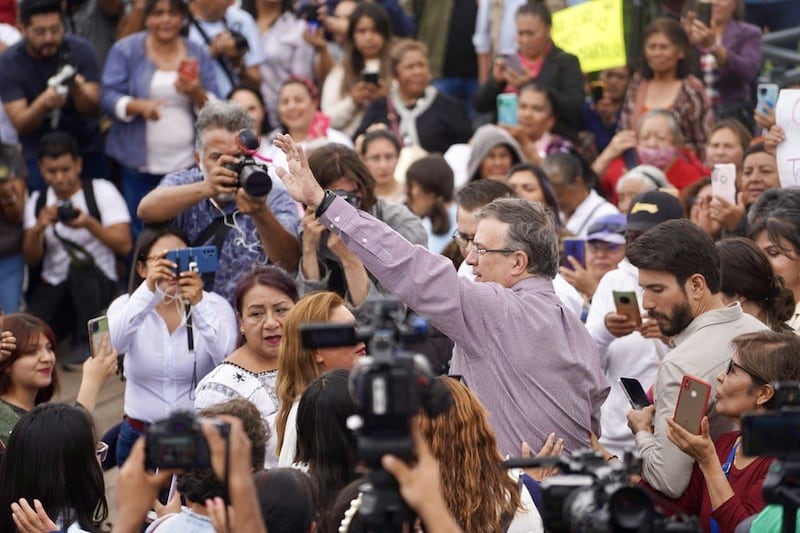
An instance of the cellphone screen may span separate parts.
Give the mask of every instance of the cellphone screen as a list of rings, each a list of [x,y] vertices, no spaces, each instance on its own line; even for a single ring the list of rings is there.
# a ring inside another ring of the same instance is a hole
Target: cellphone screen
[[[586,267],[585,254],[585,241],[582,239],[569,239],[563,239],[564,253],[564,259],[563,266],[571,270],[575,270],[570,262],[566,259],[571,255],[584,268]]]
[[[634,409],[642,409],[652,404],[651,403],[638,379],[632,378],[620,377],[619,382],[626,394],[631,404]]]

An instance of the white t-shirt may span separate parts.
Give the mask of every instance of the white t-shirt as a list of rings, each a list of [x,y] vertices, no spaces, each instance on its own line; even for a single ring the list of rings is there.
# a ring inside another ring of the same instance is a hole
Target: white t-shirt
[[[60,236],[81,245],[93,257],[96,264],[110,280],[117,281],[114,253],[86,228],[73,228],[57,221],[54,226]],[[130,216],[124,198],[111,182],[101,179],[92,180],[94,195],[103,227],[108,227],[122,223],[130,223]],[[44,231],[45,243],[42,271],[42,277],[48,284],[57,285],[66,281],[70,262],[70,258],[59,239],[55,236],[52,224]],[[35,208],[40,192],[36,191],[32,193],[26,203],[24,218],[24,229],[28,230],[36,225],[37,219]],[[73,207],[88,214],[88,208],[82,188],[69,199]],[[52,189],[48,188],[45,206],[57,205],[59,201]]]
[[[154,174],[165,174],[189,167],[194,164],[194,119],[191,111],[192,105],[188,97],[174,89],[178,75],[177,71],[156,70],[150,84],[150,98],[164,102],[159,108],[161,116],[158,121],[146,120],[146,128],[147,172]]]

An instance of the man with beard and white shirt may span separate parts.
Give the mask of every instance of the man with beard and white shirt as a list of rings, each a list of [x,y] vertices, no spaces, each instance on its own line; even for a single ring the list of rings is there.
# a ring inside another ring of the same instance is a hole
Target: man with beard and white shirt
[[[725,371],[733,353],[732,339],[737,335],[769,329],[766,325],[743,311],[738,301],[725,307],[720,294],[721,279],[719,254],[713,241],[704,230],[685,219],[665,221],[643,234],[630,244],[627,253],[628,260],[637,267],[643,307],[656,322],[662,334],[668,337],[673,348],[664,358],[659,367],[655,389],[655,406],[628,412],[628,424],[635,436],[636,444],[642,458],[642,476],[652,487],[673,499],[683,494],[689,484],[694,461],[666,437],[666,420],[673,415],[683,377],[689,375],[710,382],[713,388],[706,411],[712,440],[722,433],[735,429],[733,422],[716,412],[716,376]]]
[[[636,378],[646,391],[655,383],[659,363],[670,349],[659,330],[656,321],[645,318],[642,326],[638,326],[632,317],[617,314],[612,291],[634,291],[641,307],[642,291],[638,284],[638,269],[624,257],[616,268],[603,275],[595,291],[587,319],[586,326],[595,342],[605,374],[611,386],[611,391],[601,410],[602,437],[599,442],[612,453],[622,457],[625,450],[634,448],[635,440],[627,426],[626,415],[631,406],[618,381],[620,377]],[[667,193],[656,191],[651,191],[638,196],[632,201],[625,228],[626,247],[646,231],[667,220],[683,218],[683,210],[677,198]],[[640,308],[643,317],[645,311]]]
[[[206,289],[217,293],[231,301],[236,283],[241,273],[249,270],[254,263],[274,263],[290,272],[297,269],[300,253],[296,232],[299,222],[296,205],[281,185],[274,186],[266,198],[249,196],[240,186],[237,172],[225,166],[235,163],[242,154],[236,142],[240,130],[253,130],[253,121],[242,106],[231,102],[215,101],[205,105],[198,115],[196,126],[197,135],[195,157],[198,166],[169,174],[163,178],[158,187],[146,195],[139,204],[137,214],[147,224],[172,221],[187,233],[191,246],[214,245],[218,248],[218,265],[213,280],[205,277]]]
[[[505,184],[496,180],[484,179],[470,182],[456,194],[457,212],[456,220],[457,228],[453,235],[462,255],[466,257],[477,227],[477,221],[475,217],[481,208],[498,198],[515,198],[515,192]],[[573,312],[576,316],[581,317],[583,305],[583,300],[579,292],[560,275],[556,274],[553,280],[553,286],[556,294],[566,308]],[[464,260],[458,268],[458,275],[474,281],[472,266]]]

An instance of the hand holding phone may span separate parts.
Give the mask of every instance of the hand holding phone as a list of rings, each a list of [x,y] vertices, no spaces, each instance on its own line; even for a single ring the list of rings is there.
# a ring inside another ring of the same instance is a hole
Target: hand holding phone
[[[567,258],[571,256],[580,264],[582,268],[586,269],[585,244],[585,240],[576,238],[567,238],[563,240],[564,258],[562,265],[571,270],[575,270],[572,264]]]
[[[197,271],[201,274],[216,272],[217,264],[217,248],[214,246],[201,246],[167,251],[165,258],[170,261],[174,262],[177,266],[175,274],[189,271],[192,261],[196,264]]]
[[[701,1],[697,5],[697,19],[702,22],[705,26],[709,28],[711,27],[712,3],[709,1]]]
[[[516,74],[520,75],[524,75],[524,70],[521,64],[518,53],[514,52],[505,54],[502,57],[505,63],[506,68],[513,70]]]
[[[611,292],[615,305],[617,314],[626,316],[631,321],[636,322],[637,326],[642,326],[642,320],[636,293],[633,291],[616,291],[617,290]]]
[[[704,380],[690,375],[684,375],[682,381],[680,390],[677,401],[673,418],[676,423],[691,433],[697,435],[701,433],[701,422],[706,413],[709,399],[712,387],[711,384]]]
[[[199,65],[197,59],[192,57],[188,57],[180,63],[178,71],[180,79],[187,81],[192,81],[198,78],[199,72]]]
[[[712,195],[720,197],[734,207],[736,204],[736,166],[732,163],[725,163],[723,164],[715,164],[712,172],[711,181]]]
[[[778,97],[779,89],[778,84],[762,83],[757,85],[757,111],[763,114],[769,114],[771,111],[774,112]]]
[[[362,74],[362,81],[374,85],[378,85],[379,81],[379,73],[375,72],[368,72],[364,71]]]

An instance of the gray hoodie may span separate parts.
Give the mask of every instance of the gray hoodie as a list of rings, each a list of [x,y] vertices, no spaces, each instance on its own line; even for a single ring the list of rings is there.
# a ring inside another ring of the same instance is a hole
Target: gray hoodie
[[[468,181],[473,181],[480,178],[479,173],[481,163],[493,147],[500,145],[504,145],[508,147],[512,153],[513,165],[525,160],[520,146],[516,140],[504,129],[493,124],[487,124],[478,128],[469,142],[471,148],[471,152],[467,167],[467,171]]]

